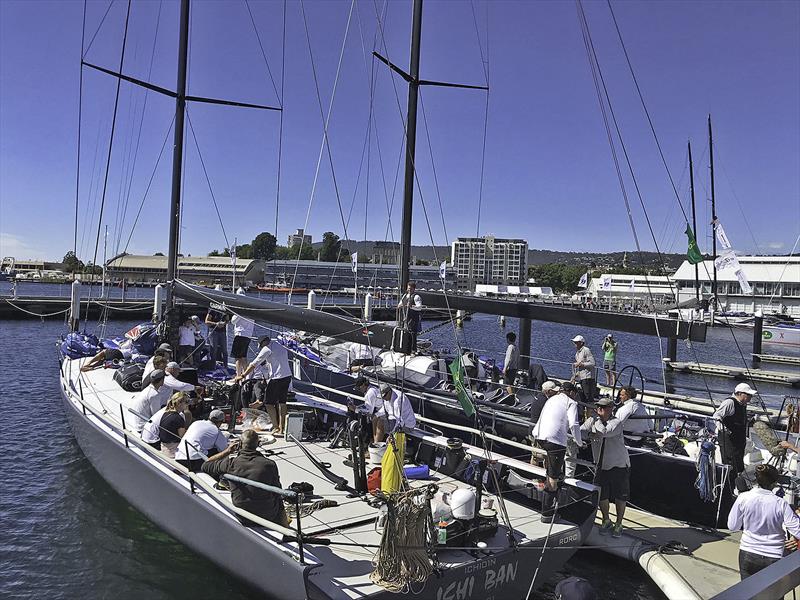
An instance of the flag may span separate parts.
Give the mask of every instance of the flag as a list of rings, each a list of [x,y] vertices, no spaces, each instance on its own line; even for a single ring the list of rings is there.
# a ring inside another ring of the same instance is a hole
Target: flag
[[[736,271],[740,270],[740,266],[737,258],[734,252],[730,250],[728,250],[714,260],[716,271],[723,271],[729,269]]]
[[[589,287],[588,286],[588,280],[589,274],[590,273],[586,272],[581,277],[578,284],[578,287],[585,288]]]
[[[610,291],[612,287],[612,276],[610,275],[602,275],[601,279],[602,283],[602,289],[608,291]]]
[[[732,247],[731,243],[718,219],[715,219],[712,223],[714,226],[716,236],[722,248],[729,251]]]
[[[635,291],[635,281],[636,280],[632,279],[629,284],[629,288],[628,288],[630,293],[634,293]]]
[[[749,283],[743,270],[740,269],[736,271],[736,275],[740,284],[740,288],[744,294],[752,294],[752,289]]]
[[[443,282],[446,278],[446,265],[447,265],[446,261],[444,261],[440,263],[439,270],[439,277]]]
[[[685,233],[688,239],[688,246],[687,255],[688,261],[692,264],[697,264],[703,262],[704,258],[699,249],[693,232],[690,225],[687,222]]]
[[[358,254],[359,253],[355,252],[351,254],[352,266],[352,271],[353,273],[357,273],[358,265]]]
[[[456,391],[457,397],[467,417],[471,417],[475,412],[474,407],[467,394],[463,378],[463,372],[461,366],[461,356],[456,356],[449,368],[452,375]]]

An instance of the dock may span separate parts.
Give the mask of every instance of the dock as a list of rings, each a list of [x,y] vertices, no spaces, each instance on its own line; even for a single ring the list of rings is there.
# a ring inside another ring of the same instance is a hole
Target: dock
[[[678,372],[692,373],[730,378],[745,381],[759,381],[792,386],[793,387],[800,387],[800,373],[766,370],[743,367],[737,367],[694,362],[683,362],[673,361],[665,358],[664,361],[668,369]]]
[[[734,532],[696,527],[639,510],[628,505],[623,522],[623,534],[621,538],[599,534],[600,516],[587,541],[588,545],[613,555],[639,564],[670,600],[707,600],[725,592],[740,582],[738,555],[741,532]],[[800,554],[796,554],[783,560],[800,561]],[[785,600],[793,600],[791,591],[785,595]],[[613,502],[611,506],[612,522],[614,518]]]
[[[0,296],[0,320],[41,319],[65,319],[70,305],[70,298],[65,296],[22,296],[15,298],[11,296]],[[119,299],[81,298],[81,318],[88,318],[92,319],[101,318],[106,310],[108,320],[151,319],[154,311],[152,298]],[[363,318],[363,305],[359,304],[318,304],[316,310],[357,319]],[[455,311],[433,308],[425,308],[422,315],[423,320],[434,321],[446,321],[455,317]],[[393,306],[372,307],[373,321],[391,321],[396,319],[396,311]],[[194,303],[177,301],[177,305],[184,311],[202,316],[207,312],[207,307]]]
[[[800,367],[800,356],[777,355],[771,354],[764,354],[752,353],[753,358],[762,362],[777,363]]]

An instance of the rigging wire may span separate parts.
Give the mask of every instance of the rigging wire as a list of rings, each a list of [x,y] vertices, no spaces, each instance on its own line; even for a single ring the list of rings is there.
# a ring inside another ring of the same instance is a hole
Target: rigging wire
[[[86,58],[105,20],[108,15],[111,8],[114,4],[116,0],[111,0],[102,18],[90,40],[88,45],[84,51],[82,48],[82,60]]]
[[[473,0],[470,3],[482,65],[485,77],[485,84],[487,88],[484,115],[480,177],[478,201],[477,214],[476,237],[480,237],[480,224],[484,185],[486,153],[486,146],[488,127],[489,105],[489,36],[488,32],[489,28],[488,17],[488,0],[486,3],[486,53],[485,58],[481,41],[474,4]],[[445,233],[446,239],[450,239]]]
[[[107,156],[103,188],[101,199],[98,224],[92,263],[92,272],[95,269],[104,209],[113,144],[121,83],[122,79],[117,77],[117,81],[111,131]],[[125,23],[119,67],[119,73],[123,72],[125,54],[128,31],[129,20],[131,9],[131,0],[128,0]],[[94,272],[90,278],[89,297],[91,299],[91,292],[94,279]],[[84,322],[88,320],[89,303],[87,301],[87,308]]]
[[[215,211],[226,243],[226,247],[230,250],[231,246],[225,229],[223,221],[210,179],[197,138],[190,114],[188,104],[185,110],[190,131],[197,151],[199,160],[204,174]]]

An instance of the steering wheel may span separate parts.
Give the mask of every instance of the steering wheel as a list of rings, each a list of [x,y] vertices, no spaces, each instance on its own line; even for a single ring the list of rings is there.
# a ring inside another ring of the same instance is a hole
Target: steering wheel
[[[616,376],[614,385],[612,389],[612,399],[616,405],[618,402],[618,388],[620,389],[626,386],[633,386],[637,388],[639,396],[643,395],[645,387],[644,386],[644,378],[642,373],[638,367],[634,365],[628,365],[619,371]],[[638,387],[634,385],[634,381],[638,377],[640,385]],[[627,376],[627,383],[621,383]]]

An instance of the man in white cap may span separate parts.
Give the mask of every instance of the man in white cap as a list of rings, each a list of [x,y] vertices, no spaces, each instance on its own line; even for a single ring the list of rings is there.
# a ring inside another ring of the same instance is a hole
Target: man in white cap
[[[586,403],[592,403],[594,400],[596,384],[595,375],[594,375],[596,364],[594,357],[590,349],[585,345],[585,338],[581,335],[576,335],[572,340],[576,347],[575,361],[573,364],[573,380],[580,387],[579,396],[579,400]]]
[[[229,444],[229,440],[219,429],[225,418],[222,410],[216,409],[211,411],[208,420],[201,420],[192,422],[178,445],[175,456],[176,461],[183,465],[193,472],[198,472],[212,449],[216,449],[215,454],[225,450]]]
[[[164,385],[171,389],[174,392],[190,392],[195,391],[195,387],[193,384],[181,381],[177,378],[181,371],[181,369],[177,362],[172,361],[167,364],[165,371]]]
[[[733,471],[731,480],[744,471],[744,452],[748,434],[748,428],[746,408],[751,399],[757,392],[746,383],[740,383],[735,388],[733,395],[724,400],[713,414],[713,419],[717,422],[718,438],[722,460],[723,464],[731,465]]]

